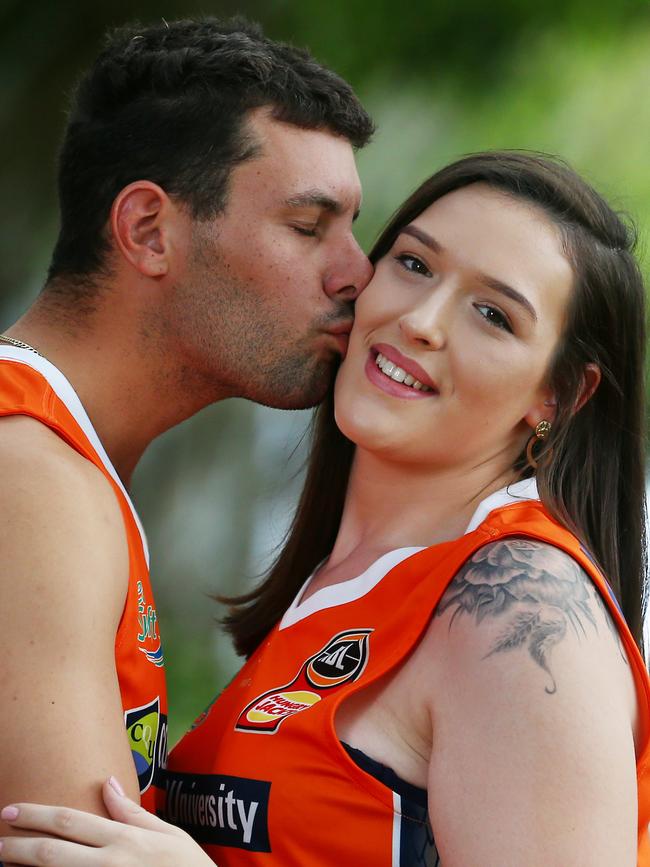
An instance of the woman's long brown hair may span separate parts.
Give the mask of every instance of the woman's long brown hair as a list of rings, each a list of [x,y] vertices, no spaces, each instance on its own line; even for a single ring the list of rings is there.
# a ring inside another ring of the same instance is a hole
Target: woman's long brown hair
[[[505,151],[472,155],[447,166],[423,183],[396,212],[369,256],[374,263],[389,252],[399,231],[444,194],[480,182],[539,207],[559,227],[566,254],[574,270],[574,289],[563,334],[549,370],[549,381],[559,402],[548,445],[549,459],[540,462],[537,477],[541,498],[551,514],[578,537],[605,573],[637,642],[641,647],[646,575],[645,470],[645,288],[633,253],[635,238],[633,231],[588,184],[562,162],[542,155]],[[315,415],[312,444],[305,485],[284,546],[264,581],[250,593],[226,600],[232,608],[224,621],[239,653],[249,656],[287,609],[305,580],[331,551],[341,519],[354,448],[335,426],[331,392]],[[576,413],[586,363],[597,363],[603,375],[593,397]]]

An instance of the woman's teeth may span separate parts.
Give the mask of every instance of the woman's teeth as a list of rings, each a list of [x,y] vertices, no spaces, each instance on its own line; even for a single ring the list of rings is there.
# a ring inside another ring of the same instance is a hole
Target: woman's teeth
[[[375,359],[377,367],[387,376],[395,381],[418,390],[425,391],[433,391],[430,387],[423,384],[412,376],[379,353]]]

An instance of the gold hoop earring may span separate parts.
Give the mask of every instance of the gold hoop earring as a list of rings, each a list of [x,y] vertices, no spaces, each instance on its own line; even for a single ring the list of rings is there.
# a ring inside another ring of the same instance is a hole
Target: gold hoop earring
[[[536,444],[545,440],[550,432],[552,427],[551,423],[547,420],[541,420],[536,426],[533,434],[529,439],[526,450],[526,456],[529,467],[530,465],[533,469],[537,469],[539,461],[533,456],[533,450]]]

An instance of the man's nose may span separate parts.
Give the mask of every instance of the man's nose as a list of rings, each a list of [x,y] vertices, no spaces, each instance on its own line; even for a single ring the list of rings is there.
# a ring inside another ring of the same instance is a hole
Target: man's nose
[[[324,290],[330,298],[342,301],[354,301],[368,284],[374,272],[374,268],[357,243],[354,241],[348,245],[346,250],[341,252],[338,258],[334,263],[324,282]]]

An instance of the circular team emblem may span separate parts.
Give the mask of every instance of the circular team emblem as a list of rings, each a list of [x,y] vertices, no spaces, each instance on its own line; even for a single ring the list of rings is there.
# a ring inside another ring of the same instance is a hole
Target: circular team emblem
[[[342,633],[334,637],[322,651],[310,660],[305,672],[308,682],[316,688],[329,688],[356,679],[364,669],[367,659],[368,637],[368,630],[359,630]]]

